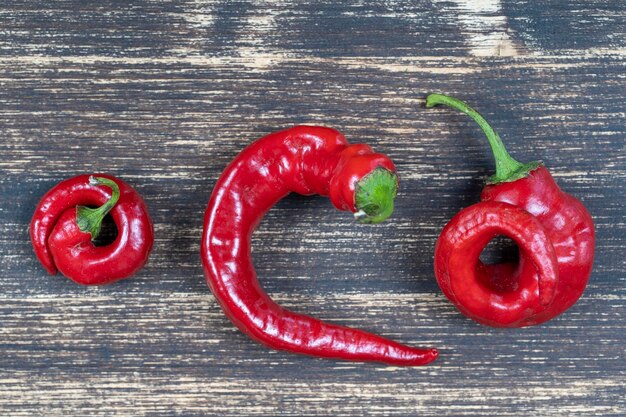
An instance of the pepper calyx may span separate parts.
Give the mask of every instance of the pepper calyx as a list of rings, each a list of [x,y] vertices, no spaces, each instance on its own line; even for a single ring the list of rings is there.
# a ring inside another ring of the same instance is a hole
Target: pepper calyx
[[[110,187],[112,191],[111,198],[101,206],[97,208],[92,208],[84,206],[76,206],[76,222],[80,231],[91,234],[91,240],[94,241],[98,236],[100,232],[103,219],[118,202],[120,195],[120,191],[119,187],[114,181],[107,178],[89,176],[89,185],[104,185]]]
[[[527,177],[530,173],[532,171],[538,168],[544,164],[540,161],[534,161],[529,163],[521,164],[513,170],[507,171],[507,176],[503,178],[499,177],[497,173],[488,177],[486,181],[487,185],[493,185],[506,182],[513,182],[519,179]]]
[[[398,179],[396,174],[387,169],[382,167],[378,167],[357,182],[355,190],[355,207],[357,211],[354,214],[356,220],[361,223],[370,224],[375,224],[380,223],[386,219],[392,214],[394,207],[394,200],[397,194],[398,184]]]

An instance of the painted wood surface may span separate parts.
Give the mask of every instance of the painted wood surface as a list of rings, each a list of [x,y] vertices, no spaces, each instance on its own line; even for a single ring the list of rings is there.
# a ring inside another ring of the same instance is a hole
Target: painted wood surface
[[[624,197],[626,190],[626,8],[621,0],[586,1],[440,0],[367,2],[365,1],[140,1],[134,2],[0,1],[0,414],[4,416],[62,415],[203,416],[364,416],[626,416],[626,289]],[[341,130],[352,142],[365,142],[396,160],[402,182],[395,215],[382,226],[355,225],[348,214],[335,211],[327,199],[291,195],[272,209],[253,238],[255,263],[264,288],[284,306],[334,322],[366,329],[412,345],[440,347],[441,359],[429,367],[406,369],[316,359],[271,351],[247,339],[224,317],[204,282],[199,256],[203,211],[220,171],[246,144],[272,131],[301,123],[325,124]],[[519,160],[543,159],[562,187],[583,200],[596,220],[597,259],[585,296],[569,312],[542,326],[515,330],[490,329],[462,317],[438,290],[432,270],[433,246],[441,228],[459,209],[474,202],[493,165],[485,140],[471,121],[449,110],[423,108],[425,94],[436,91],[455,95],[475,105],[490,120]],[[82,288],[61,277],[47,276],[32,254],[27,227],[37,200],[58,181],[82,172],[108,172],[127,180],[144,196],[155,223],[156,243],[148,265],[134,278],[103,288]]]

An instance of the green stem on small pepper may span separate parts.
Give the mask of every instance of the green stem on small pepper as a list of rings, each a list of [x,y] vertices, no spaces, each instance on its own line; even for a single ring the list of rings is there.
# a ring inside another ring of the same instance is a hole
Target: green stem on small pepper
[[[398,182],[397,175],[387,169],[379,167],[360,180],[356,187],[355,194],[355,206],[357,210],[354,217],[361,223],[374,224],[380,223],[386,219],[392,214],[394,207],[394,200],[397,194]]]
[[[536,161],[524,164],[519,162],[510,156],[505,147],[500,137],[482,116],[474,109],[462,101],[449,96],[434,93],[427,96],[426,101],[426,107],[430,108],[440,104],[443,104],[458,110],[464,113],[474,120],[484,132],[488,140],[492,150],[496,164],[496,173],[487,179],[488,184],[495,184],[505,182],[511,182],[527,176],[529,172],[539,167],[541,163]]]
[[[119,187],[114,181],[107,178],[89,176],[89,183],[92,185],[102,185],[110,187],[112,191],[111,198],[104,204],[97,208],[92,208],[84,206],[76,206],[76,221],[79,228],[82,232],[91,233],[91,240],[94,241],[98,236],[100,232],[103,219],[117,203],[120,196],[120,191]]]

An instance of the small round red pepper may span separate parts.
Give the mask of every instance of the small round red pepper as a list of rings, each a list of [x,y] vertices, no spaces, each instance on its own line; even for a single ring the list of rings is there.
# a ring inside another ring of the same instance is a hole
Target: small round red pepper
[[[112,176],[104,174],[78,175],[63,181],[47,192],[39,203],[32,218],[30,229],[31,240],[36,254],[41,263],[50,274],[54,275],[58,270],[73,281],[85,285],[94,285],[107,284],[130,276],[142,268],[147,260],[153,244],[153,226],[143,199],[130,185]],[[117,236],[113,242],[105,246],[96,246],[93,242],[99,234],[103,219],[110,212],[117,229]],[[86,206],[100,206],[92,209]]]
[[[437,242],[435,252],[435,274],[441,289],[462,313],[480,323],[496,327],[521,327],[542,323],[560,314],[573,305],[583,293],[592,269],[594,253],[594,225],[591,217],[581,202],[560,190],[547,169],[539,162],[519,163],[508,154],[500,138],[479,113],[461,101],[441,94],[427,96],[426,107],[444,104],[462,111],[476,121],[487,136],[496,160],[496,174],[488,179],[488,184],[482,192],[480,202],[462,210],[445,226]],[[479,257],[489,242],[499,234],[513,239],[519,248],[519,262],[484,264]]]
[[[272,348],[322,357],[362,361],[374,361],[397,365],[414,366],[428,363],[437,358],[437,350],[411,348],[381,337],[355,329],[329,324],[313,318],[286,310],[272,301],[260,286],[252,263],[250,241],[253,232],[267,211],[281,199],[291,192],[307,195],[329,196],[336,209],[354,212],[358,221],[365,223],[380,223],[392,213],[397,187],[397,178],[394,165],[388,157],[375,153],[366,145],[349,145],[342,134],[330,128],[307,126],[299,126],[262,137],[244,149],[227,167],[216,184],[205,214],[201,253],[207,283],[226,314],[237,327],[250,337]]]

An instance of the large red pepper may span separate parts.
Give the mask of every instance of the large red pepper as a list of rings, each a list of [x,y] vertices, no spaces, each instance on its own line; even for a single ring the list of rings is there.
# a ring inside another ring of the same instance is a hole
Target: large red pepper
[[[435,273],[439,284],[445,295],[467,316],[483,324],[498,327],[521,327],[542,323],[560,314],[573,305],[583,293],[591,272],[594,254],[594,227],[592,219],[585,207],[575,198],[560,190],[547,169],[539,162],[523,164],[513,159],[507,152],[500,138],[479,113],[463,102],[441,94],[433,94],[427,97],[427,107],[444,104],[464,112],[477,122],[487,136],[496,160],[496,174],[490,178],[482,193],[480,202],[462,210],[445,226],[437,242],[435,252]],[[482,251],[492,239],[500,234],[513,239],[519,248],[519,262],[484,264],[479,258]]]
[[[342,134],[330,128],[307,126],[298,126],[268,135],[254,142],[240,153],[223,172],[214,189],[205,216],[201,252],[207,282],[227,316],[248,336],[272,348],[322,357],[362,361],[375,361],[396,365],[414,366],[429,363],[437,357],[436,349],[418,349],[405,346],[381,337],[358,330],[326,323],[311,317],[289,311],[274,303],[260,287],[251,258],[250,240],[253,232],[267,211],[281,199],[291,192],[307,195],[329,196],[336,209],[354,212],[357,220],[366,223],[379,223],[392,213],[397,184],[394,165],[388,157],[375,153],[366,145],[349,145]]]
[[[147,260],[153,244],[153,226],[143,199],[130,185],[112,176],[103,174],[81,175],[62,181],[46,193],[38,205],[33,216],[30,229],[31,239],[36,255],[46,270],[53,276],[58,270],[67,277],[80,284],[89,285],[107,284],[130,276],[142,268]],[[96,239],[100,231],[103,219],[110,212],[117,229],[117,236],[113,242],[104,246],[95,246],[92,241]],[[100,206],[93,209],[87,206]]]

